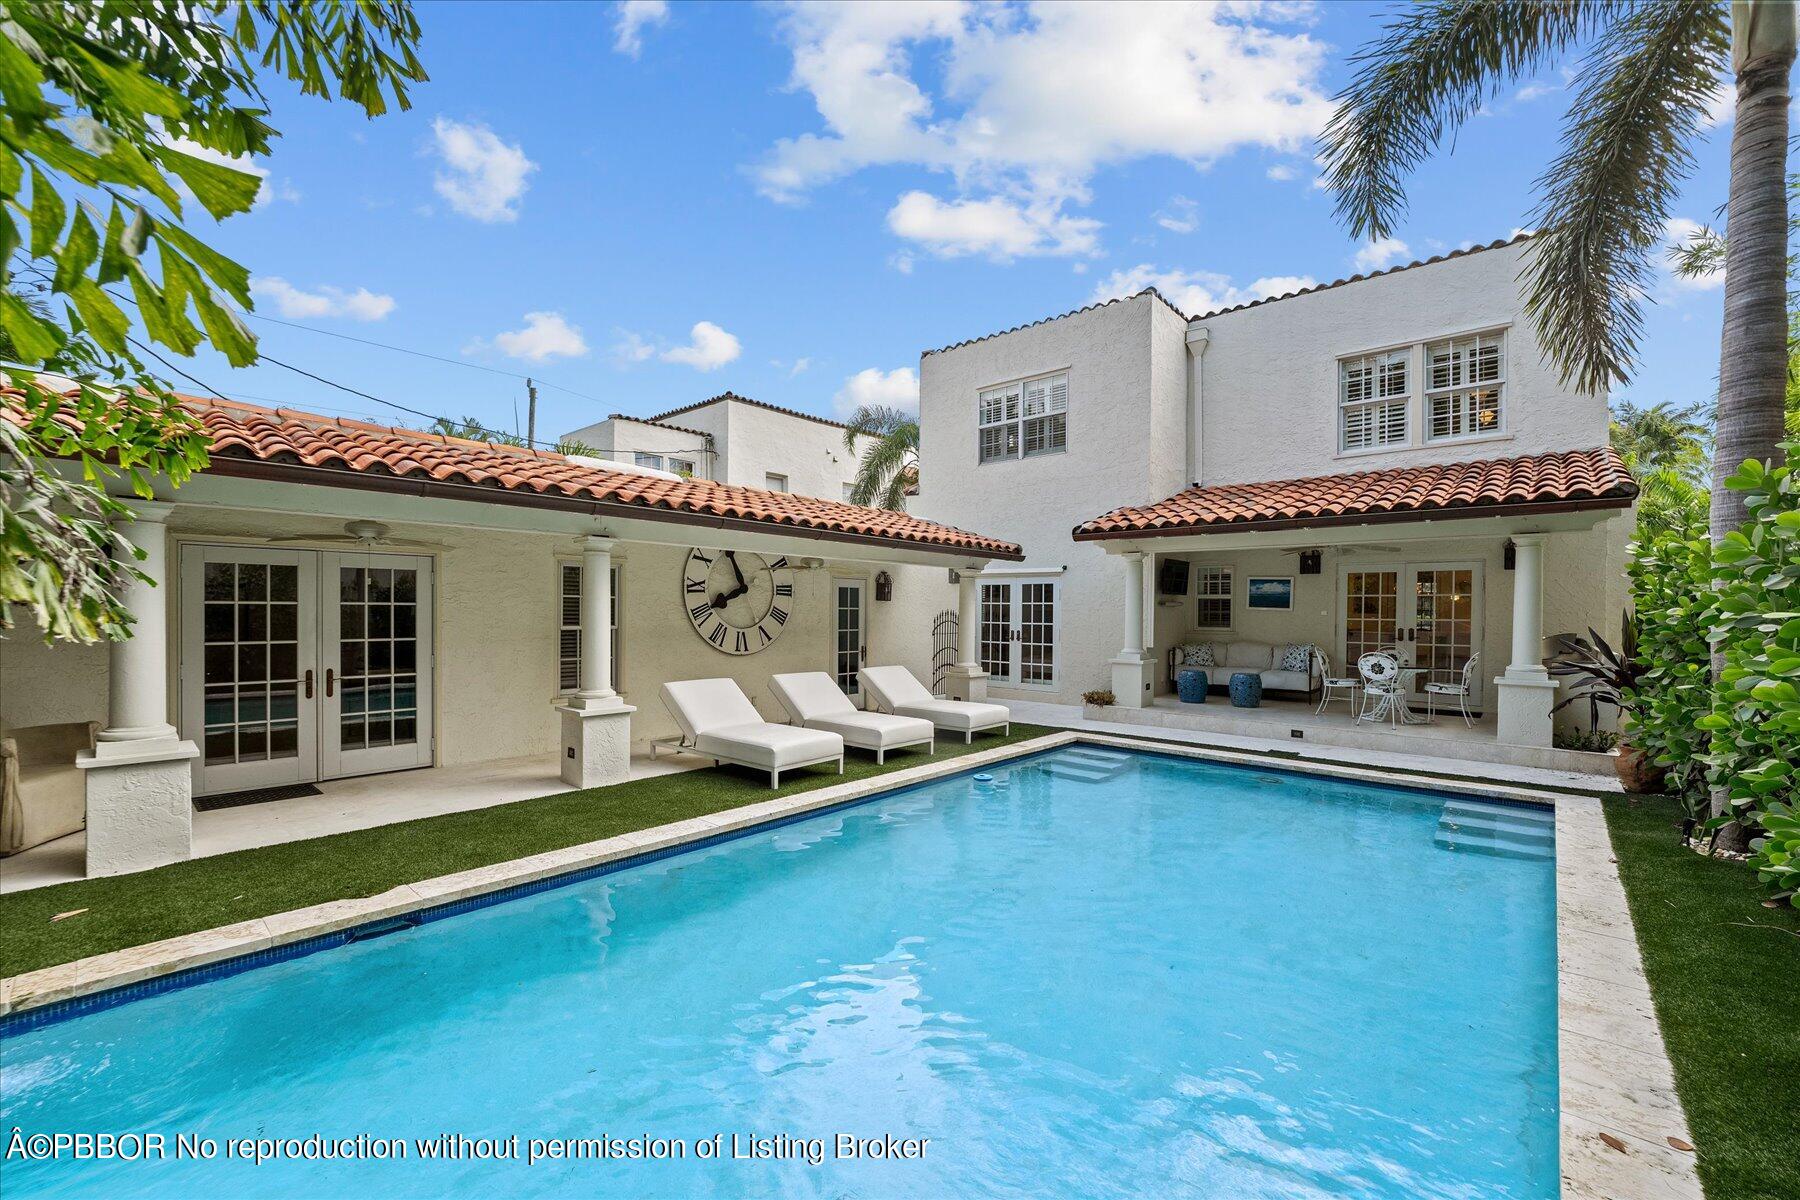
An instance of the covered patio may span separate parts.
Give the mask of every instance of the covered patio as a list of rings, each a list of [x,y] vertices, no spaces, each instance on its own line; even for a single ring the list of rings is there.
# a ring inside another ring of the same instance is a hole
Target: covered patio
[[[1557,750],[1553,713],[1559,688],[1544,666],[1550,635],[1594,629],[1615,640],[1625,600],[1621,565],[1636,486],[1613,450],[1601,450],[1408,468],[1269,483],[1191,488],[1155,505],[1116,510],[1076,528],[1075,540],[1096,542],[1121,562],[1126,580],[1121,649],[1110,665],[1121,720],[1211,730],[1277,729],[1282,736],[1348,746],[1454,743],[1476,761],[1552,763],[1575,752]],[[1338,690],[1319,713],[1323,676],[1358,680],[1357,659],[1372,652],[1390,655],[1401,665],[1401,698],[1421,723],[1357,720],[1366,692]],[[1254,691],[1270,685],[1255,706],[1236,707],[1223,693],[1194,704],[1176,698],[1176,675],[1184,664],[1205,670],[1216,694],[1241,673],[1257,675]],[[1467,685],[1467,723],[1463,696],[1441,694]],[[1428,702],[1437,707],[1435,720],[1423,722]]]

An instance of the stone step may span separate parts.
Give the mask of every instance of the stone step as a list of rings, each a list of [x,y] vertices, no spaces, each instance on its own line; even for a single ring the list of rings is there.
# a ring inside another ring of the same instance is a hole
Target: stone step
[[[1453,800],[1444,805],[1441,815],[1441,824],[1503,827],[1531,832],[1554,832],[1555,820],[1553,811]]]

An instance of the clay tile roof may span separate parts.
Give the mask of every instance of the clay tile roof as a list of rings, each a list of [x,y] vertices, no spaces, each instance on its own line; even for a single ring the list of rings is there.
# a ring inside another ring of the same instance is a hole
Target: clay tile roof
[[[391,490],[399,478],[448,487],[480,487],[489,495],[456,497],[500,503],[534,503],[611,513],[622,518],[658,517],[715,528],[721,518],[767,528],[767,532],[809,532],[828,540],[860,542],[878,541],[967,552],[979,558],[1023,559],[1018,545],[917,518],[901,512],[857,506],[838,501],[693,479],[670,479],[582,465],[558,454],[220,399],[183,397],[183,403],[210,435],[210,473],[255,476],[276,468],[287,482],[315,482]],[[17,392],[0,397],[0,416],[18,422]]]
[[[1621,457],[1609,447],[1461,463],[1437,464],[1270,482],[1192,487],[1155,504],[1120,508],[1078,526],[1072,534],[1076,540],[1160,536],[1485,515],[1512,508],[1547,511],[1629,506],[1638,490]]]

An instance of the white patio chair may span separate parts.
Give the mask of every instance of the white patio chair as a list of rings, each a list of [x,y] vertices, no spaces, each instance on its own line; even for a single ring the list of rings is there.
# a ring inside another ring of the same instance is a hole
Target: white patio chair
[[[1434,716],[1437,697],[1454,698],[1467,727],[1472,728],[1473,722],[1468,706],[1472,691],[1472,683],[1480,656],[1478,653],[1470,656],[1460,674],[1460,679],[1458,683],[1429,682],[1424,686],[1427,702],[1427,714],[1428,720]]]
[[[1337,677],[1333,675],[1329,657],[1315,644],[1311,653],[1313,670],[1320,675],[1322,682],[1322,697],[1314,712],[1322,713],[1333,698],[1341,698],[1345,700],[1352,715],[1357,711],[1357,693],[1362,689],[1362,679],[1350,676]]]
[[[727,762],[770,772],[771,787],[778,787],[781,771],[834,761],[843,774],[844,739],[836,733],[776,724],[765,721],[734,680],[724,678],[666,682],[661,688],[662,698],[696,754],[713,759],[715,764]]]
[[[899,666],[862,668],[858,677],[877,710],[931,721],[937,729],[963,735],[966,744],[972,742],[973,733],[993,728],[1010,732],[1010,711],[1000,704],[957,701],[933,697],[906,668]]]
[[[878,764],[884,763],[887,750],[925,744],[928,753],[935,754],[935,725],[921,718],[857,710],[829,674],[820,671],[773,675],[770,687],[796,724],[806,728],[822,730],[842,736],[846,745],[874,752]]]
[[[1363,701],[1357,720],[1377,722],[1385,718],[1390,720],[1396,730],[1400,721],[1401,701],[1399,690],[1402,686],[1398,659],[1393,654],[1370,652],[1359,656],[1357,668],[1362,681]]]

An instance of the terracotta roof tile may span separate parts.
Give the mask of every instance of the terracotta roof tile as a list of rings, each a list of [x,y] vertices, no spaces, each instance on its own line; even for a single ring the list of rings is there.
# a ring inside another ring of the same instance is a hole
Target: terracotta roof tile
[[[812,414],[754,399],[728,391],[707,399],[665,411],[647,418],[626,418],[647,423],[664,424],[667,418],[694,411],[716,403],[730,401],[764,409],[785,415],[841,429],[848,428],[843,423]]]
[[[709,525],[708,518],[734,518],[764,526],[856,540],[873,540],[968,551],[980,558],[1022,559],[1019,546],[893,511],[851,505],[838,501],[693,479],[671,479],[583,465],[558,454],[225,400],[183,397],[184,405],[210,434],[211,470],[229,474],[226,460],[297,464],[343,475],[421,478],[448,484],[478,485],[493,490],[498,504],[506,491],[613,504],[694,517],[693,524]],[[0,415],[17,420],[16,392],[0,396]]]
[[[1459,463],[1437,464],[1279,481],[1193,487],[1152,505],[1122,507],[1078,526],[1072,535],[1078,540],[1240,531],[1262,528],[1355,523],[1467,515],[1463,510],[1529,506],[1567,507],[1628,506],[1639,490],[1618,454],[1608,446],[1603,448]]]

